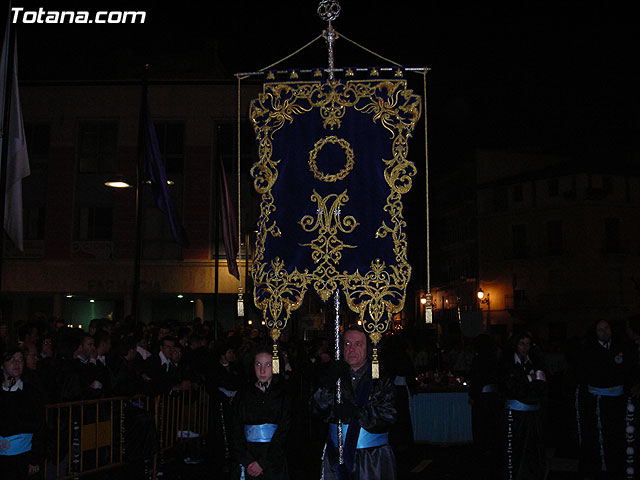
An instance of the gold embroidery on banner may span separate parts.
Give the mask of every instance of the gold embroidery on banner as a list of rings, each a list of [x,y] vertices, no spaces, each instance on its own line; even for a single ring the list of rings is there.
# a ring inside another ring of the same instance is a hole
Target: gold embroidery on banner
[[[335,136],[330,136],[317,141],[309,154],[309,166],[311,171],[316,179],[326,182],[335,182],[339,180],[343,180],[352,170],[354,166],[354,154],[353,150],[350,146],[349,142],[343,139],[339,139]],[[316,158],[319,152],[327,143],[334,144],[338,144],[345,151],[346,162],[344,167],[336,174],[327,174],[319,171],[316,162]]]
[[[316,266],[310,277],[314,287],[323,301],[327,301],[335,290],[337,281],[341,278],[336,269],[342,257],[342,251],[346,248],[356,248],[357,246],[346,244],[338,238],[338,233],[351,234],[359,224],[353,216],[341,217],[341,209],[349,200],[346,189],[341,195],[331,194],[323,198],[314,189],[311,200],[317,204],[317,216],[306,215],[298,222],[306,233],[317,232],[318,237],[309,243],[299,245],[311,247],[312,253],[311,257]]]
[[[416,171],[415,165],[407,159],[408,140],[421,114],[421,99],[406,88],[406,80],[348,80],[344,83],[335,80],[327,82],[289,82],[264,85],[262,94],[251,104],[250,117],[255,129],[259,148],[259,159],[251,170],[256,191],[262,196],[252,274],[255,284],[254,302],[263,312],[268,328],[283,330],[292,311],[300,306],[310,285],[326,301],[337,287],[343,290],[350,309],[359,315],[374,344],[378,343],[390,324],[392,316],[404,307],[405,294],[411,271],[407,258],[406,223],[403,217],[402,195],[409,191]],[[350,233],[358,224],[353,216],[340,219],[340,209],[348,200],[345,194],[322,197],[314,191],[311,199],[318,204],[317,218],[306,216],[299,222],[304,230],[318,232],[318,238],[304,246],[311,247],[315,266],[312,272],[294,269],[290,272],[279,257],[265,263],[265,245],[269,236],[276,237],[282,234],[270,216],[277,210],[271,190],[278,177],[279,160],[272,159],[274,134],[297,116],[306,114],[317,108],[326,130],[339,128],[348,108],[370,116],[372,121],[381,125],[388,131],[392,140],[392,158],[378,160],[384,163],[384,177],[389,190],[375,239],[391,238],[395,263],[386,263],[377,259],[372,261],[367,272],[338,271],[342,248],[352,248],[337,238],[338,232]]]
[[[263,263],[257,264],[257,268],[252,269],[252,274],[261,279],[264,284],[269,286],[265,290],[268,294],[261,300],[254,296],[256,306],[263,310],[263,318],[265,319],[267,328],[272,329],[283,330],[292,311],[296,310],[301,305],[308,287],[307,272],[301,273],[296,270],[288,274],[281,259],[276,258],[268,264]]]

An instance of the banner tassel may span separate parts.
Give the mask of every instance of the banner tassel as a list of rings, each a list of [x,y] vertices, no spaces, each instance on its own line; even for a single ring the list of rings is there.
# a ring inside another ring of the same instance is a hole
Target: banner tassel
[[[272,366],[272,370],[273,374],[279,374],[280,372],[279,364],[278,349],[277,342],[274,341],[273,347]]]
[[[377,379],[380,377],[379,366],[377,347],[373,347],[372,362],[372,377],[373,379]]]

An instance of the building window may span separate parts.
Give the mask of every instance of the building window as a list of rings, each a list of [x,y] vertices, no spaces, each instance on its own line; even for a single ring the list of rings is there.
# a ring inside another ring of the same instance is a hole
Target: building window
[[[561,221],[551,221],[546,224],[547,233],[548,253],[551,255],[559,255],[564,253],[563,226]]]
[[[44,240],[46,211],[45,206],[32,206],[30,207],[25,207],[23,211],[24,219],[23,235],[25,240]]]
[[[76,240],[83,241],[108,241],[112,240],[113,228],[113,209],[110,207],[81,207],[78,212],[78,216],[76,236]]]
[[[513,201],[519,203],[523,201],[523,186],[521,185],[514,185],[512,188]]]
[[[176,174],[182,174],[184,170],[184,124],[181,122],[154,122],[157,137],[161,155],[164,162],[165,168],[167,175]]]
[[[33,174],[46,172],[49,159],[50,141],[50,124],[28,123],[25,126],[25,135],[27,143],[27,148],[31,173]]]
[[[183,122],[173,121],[155,121],[154,124],[162,161],[164,165],[167,178],[171,183],[169,190],[178,221],[183,223],[183,179],[185,156],[185,130]],[[143,185],[143,245],[142,256],[147,259],[182,259],[182,248],[176,241],[172,232],[168,215],[158,208],[154,194],[150,185]]]
[[[158,208],[150,185],[145,185],[143,195],[144,208],[143,219],[143,247],[142,256],[147,259],[182,259],[182,248],[176,241],[173,235],[168,215]],[[182,182],[178,181],[171,185],[169,189],[175,210],[178,214],[179,221],[182,221],[182,190]]]
[[[621,253],[620,230],[620,220],[616,218],[606,218],[604,226],[605,240],[605,253]]]
[[[527,230],[526,225],[512,225],[512,238],[513,258],[526,258],[528,253],[527,248]]]
[[[508,210],[508,191],[506,187],[502,186],[503,187],[496,187],[494,190],[494,208],[496,212],[502,212]]]
[[[79,173],[112,173],[116,171],[117,145],[117,122],[113,121],[92,121],[88,122],[82,122],[79,127]]]

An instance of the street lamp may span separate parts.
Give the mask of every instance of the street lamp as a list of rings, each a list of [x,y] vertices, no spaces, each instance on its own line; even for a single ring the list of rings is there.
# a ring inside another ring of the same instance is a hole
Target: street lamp
[[[141,233],[142,229],[141,202],[142,191],[140,179],[139,162],[136,162],[136,179],[135,184],[131,182],[122,175],[115,175],[115,177],[104,182],[105,186],[118,189],[135,188],[135,217],[136,221],[135,240],[134,275],[134,279],[132,289],[132,300],[131,311],[133,318],[134,324],[137,324],[139,320],[139,305],[140,277],[140,267],[142,244],[142,237]]]
[[[491,309],[490,304],[491,306],[490,297],[490,293],[485,293],[482,288],[479,288],[477,292],[477,296],[479,304],[486,304],[487,306],[487,328],[490,326],[491,322]]]
[[[490,305],[490,293],[485,293],[482,288],[479,288],[477,292],[477,297],[479,301],[479,303],[484,304]]]

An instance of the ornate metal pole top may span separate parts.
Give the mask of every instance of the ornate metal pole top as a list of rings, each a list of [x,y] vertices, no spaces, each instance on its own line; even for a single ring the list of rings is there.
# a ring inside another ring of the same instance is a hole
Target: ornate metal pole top
[[[334,76],[334,43],[337,38],[337,35],[331,23],[338,18],[341,8],[338,2],[334,0],[322,0],[318,7],[318,13],[321,19],[328,22],[328,28],[323,33],[328,45],[329,80],[333,80]]]
[[[317,10],[319,15],[321,19],[330,23],[338,18],[340,14],[341,10],[340,4],[334,0],[322,0],[319,5]]]

